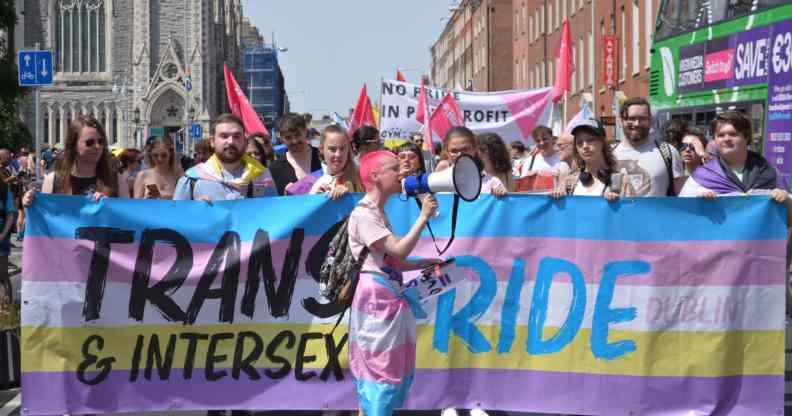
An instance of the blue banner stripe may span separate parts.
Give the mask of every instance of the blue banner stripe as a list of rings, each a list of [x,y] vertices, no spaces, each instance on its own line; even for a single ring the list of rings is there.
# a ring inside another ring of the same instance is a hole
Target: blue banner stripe
[[[569,197],[557,200],[541,195],[510,195],[501,200],[483,194],[479,200],[471,203],[460,201],[456,236],[461,237],[543,237],[639,241],[769,240],[786,239],[786,208],[764,196],[719,198],[714,201],[692,198],[650,198],[630,199],[609,203],[600,197]],[[347,196],[338,201],[331,201],[324,196],[281,197],[250,200],[216,202],[213,207],[201,201],[153,201],[108,199],[95,203],[83,197],[52,195],[39,195],[33,207],[28,210],[27,235],[74,239],[76,227],[112,227],[135,231],[135,241],[144,229],[163,228],[174,229],[193,242],[216,243],[226,230],[236,230],[242,241],[251,241],[257,229],[268,230],[271,240],[289,238],[295,225],[299,224],[308,236],[319,236],[350,212],[362,194]],[[420,211],[414,200],[392,197],[385,208],[397,235],[405,234]],[[437,238],[450,236],[453,199],[452,195],[438,195],[441,215],[430,222]]]

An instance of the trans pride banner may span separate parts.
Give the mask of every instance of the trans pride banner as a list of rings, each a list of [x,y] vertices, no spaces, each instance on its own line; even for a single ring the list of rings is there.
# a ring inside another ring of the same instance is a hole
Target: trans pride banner
[[[511,195],[499,200],[487,196],[461,205],[456,239],[450,251],[467,280],[424,305],[429,318],[420,320],[415,381],[406,405],[414,410],[453,407],[603,415],[782,414],[784,391],[785,211],[766,197],[720,198],[716,200],[649,198],[608,203],[601,198],[571,197],[557,201],[538,195]],[[222,202],[106,200],[94,203],[80,197],[41,195],[28,213],[23,269],[22,388],[24,413],[33,415],[207,409],[353,409],[357,407],[347,364],[347,338],[344,324],[330,334],[340,308],[319,298],[316,277],[335,226],[353,207],[359,195],[332,202],[321,195]],[[397,235],[405,233],[419,211],[413,202],[393,198],[386,207]],[[450,231],[450,196],[440,195],[441,216],[432,225],[439,234]],[[435,248],[424,234],[415,255],[432,256]]]
[[[437,87],[427,86],[427,97],[431,112],[439,105],[446,93],[451,92],[461,109],[464,124],[476,133],[491,132],[498,133],[506,143],[519,140],[532,144],[531,130],[538,125],[549,125],[552,105],[552,88],[514,90],[493,92],[448,91]],[[383,139],[409,138],[412,134],[421,132],[423,125],[416,120],[416,115],[420,86],[399,81],[383,80],[380,102],[381,106],[380,119],[380,134]],[[443,140],[435,134],[434,141]]]

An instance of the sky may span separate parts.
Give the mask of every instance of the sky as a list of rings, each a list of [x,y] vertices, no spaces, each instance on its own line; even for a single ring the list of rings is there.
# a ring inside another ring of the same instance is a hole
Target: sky
[[[349,109],[353,107],[365,81],[372,101],[377,102],[381,77],[394,80],[397,67],[406,69],[403,73],[409,82],[418,83],[421,74],[430,72],[431,57],[430,48],[441,32],[446,22],[440,19],[449,16],[450,0],[332,0],[242,0],[243,13],[257,27],[267,43],[271,42],[274,30],[276,44],[289,50],[278,55],[292,112],[310,112],[316,117],[337,112],[346,118]]]

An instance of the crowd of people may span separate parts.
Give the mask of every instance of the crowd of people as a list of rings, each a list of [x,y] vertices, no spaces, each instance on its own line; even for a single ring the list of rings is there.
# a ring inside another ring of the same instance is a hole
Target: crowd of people
[[[196,146],[194,159],[189,163],[179,156],[170,138],[151,137],[143,150],[125,149],[114,155],[109,150],[104,127],[91,116],[78,116],[70,125],[62,152],[43,148],[38,164],[23,147],[15,159],[7,149],[0,150],[1,190],[5,214],[0,233],[0,271],[7,273],[10,234],[17,216],[17,230],[23,230],[24,209],[33,203],[38,189],[24,189],[37,168],[44,174],[40,193],[147,199],[200,200],[208,202],[258,197],[323,194],[335,200],[350,192],[366,192],[349,219],[350,246],[358,256],[365,247],[367,256],[355,302],[388,304],[398,325],[382,326],[378,338],[368,343],[375,346],[384,339],[398,338],[413,346],[410,357],[391,357],[406,366],[381,368],[361,351],[350,347],[350,360],[362,409],[388,415],[403,403],[414,369],[414,337],[415,321],[405,300],[397,296],[403,284],[400,271],[423,267],[435,261],[417,262],[406,260],[437,204],[432,196],[424,198],[422,212],[407,236],[394,236],[383,207],[388,197],[401,191],[401,180],[410,175],[452,168],[460,155],[467,154],[479,163],[482,174],[482,191],[503,200],[512,192],[544,192],[555,198],[576,195],[600,197],[612,201],[622,197],[673,196],[709,198],[736,193],[764,193],[777,202],[792,206],[786,190],[778,186],[778,174],[761,155],[748,149],[752,136],[751,121],[738,111],[721,112],[712,122],[710,142],[703,133],[676,121],[662,128],[666,141],[650,139],[651,107],[645,99],[637,97],[626,100],[620,110],[625,139],[617,143],[609,139],[601,123],[594,119],[575,120],[558,139],[546,125],[532,130],[533,149],[521,141],[506,142],[495,133],[476,134],[463,125],[449,129],[438,152],[427,152],[419,134],[392,151],[384,149],[376,127],[364,126],[350,134],[337,124],[323,130],[316,148],[309,141],[309,126],[302,115],[288,113],[279,120],[278,130],[286,151],[276,152],[269,136],[261,134],[246,135],[242,120],[227,113],[215,119],[212,136]],[[366,346],[355,332],[372,318],[356,312],[353,303],[349,345]],[[10,297],[10,286],[6,274],[0,281]],[[382,388],[382,382],[394,388]],[[369,383],[379,383],[375,390]]]

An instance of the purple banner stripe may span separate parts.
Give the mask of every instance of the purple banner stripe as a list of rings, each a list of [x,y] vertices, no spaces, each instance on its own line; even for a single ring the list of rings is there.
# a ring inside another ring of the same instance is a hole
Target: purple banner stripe
[[[490,369],[464,369],[444,370],[422,369],[416,371],[415,381],[408,397],[407,407],[412,409],[473,408],[543,412],[585,415],[609,415],[620,414],[653,415],[708,414],[782,415],[784,402],[784,376],[736,376],[715,378],[699,377],[643,377]],[[30,415],[147,411],[203,410],[208,409],[269,409],[273,410],[348,409],[357,408],[351,380],[347,372],[343,381],[322,381],[316,376],[304,382],[296,381],[293,371],[277,382],[264,375],[259,380],[251,381],[243,372],[239,381],[226,376],[215,382],[205,381],[203,369],[195,369],[192,380],[183,380],[181,370],[172,370],[169,381],[157,381],[155,370],[153,381],[142,379],[130,384],[128,371],[115,371],[103,382],[93,386],[80,383],[72,373],[27,373],[22,375],[23,413]]]
[[[576,260],[588,283],[599,283],[604,265],[610,261],[642,259],[649,262],[653,268],[651,274],[640,278],[621,279],[618,285],[648,286],[753,285],[784,284],[786,243],[780,240],[732,241],[648,242],[582,240],[552,238],[483,238],[457,238],[446,256],[470,255],[479,256],[492,266],[498,280],[505,281],[510,277],[513,258],[523,258],[526,262],[526,280],[533,281],[540,260],[547,256],[559,257],[571,261]],[[23,267],[24,279],[30,281],[65,282],[84,281],[88,273],[93,245],[90,241],[59,239],[44,237],[27,237],[25,244],[26,255]],[[138,244],[121,245],[113,245],[108,273],[108,282],[129,283],[137,254]],[[175,252],[172,248],[161,245],[154,250],[152,281],[160,280],[174,262]],[[210,256],[212,245],[195,245],[194,266],[186,285],[196,285]],[[274,269],[279,275],[288,244],[287,240],[272,241]],[[299,265],[298,278],[309,278],[305,270],[306,254],[318,239],[312,237],[305,240]],[[434,257],[435,253],[431,240],[422,239],[413,253]],[[248,262],[242,261],[240,281],[246,281]],[[242,247],[243,259],[251,252],[251,242],[243,242]],[[568,276],[557,276],[559,282],[568,281]],[[52,256],[56,252],[62,252],[64,256]],[[50,259],[46,262],[38,261],[43,258]]]

